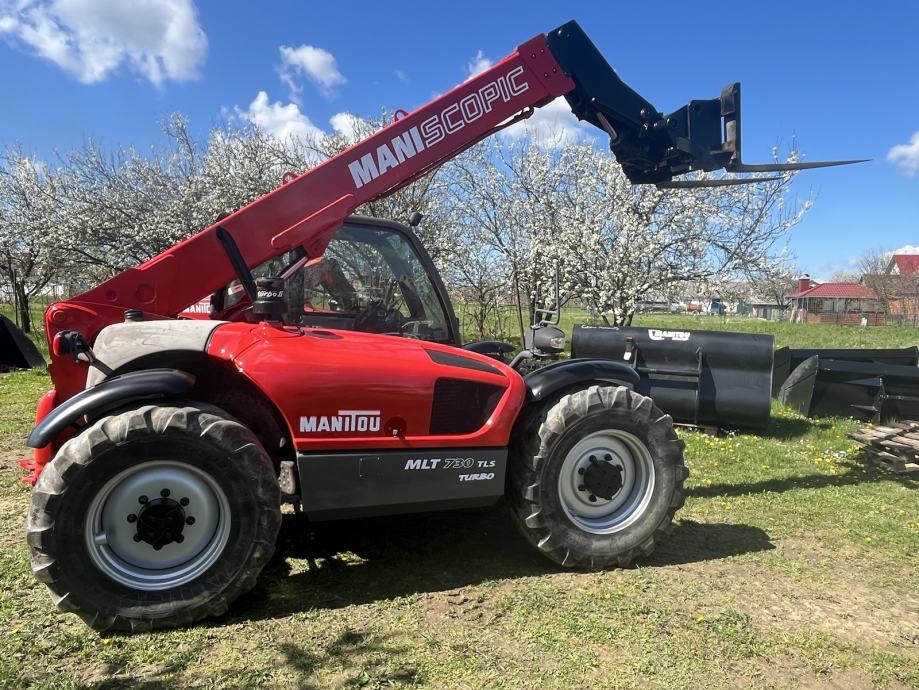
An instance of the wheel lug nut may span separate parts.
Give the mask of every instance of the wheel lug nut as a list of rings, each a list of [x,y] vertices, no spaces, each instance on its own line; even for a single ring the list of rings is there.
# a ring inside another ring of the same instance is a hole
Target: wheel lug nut
[[[182,543],[184,540],[184,536],[180,534],[175,537],[175,541],[178,543]]]
[[[586,486],[582,484],[577,487],[579,491],[584,491],[586,490]]]
[[[162,545],[158,544],[155,544],[153,548],[158,551],[162,549]]]
[[[585,470],[582,466],[581,468],[578,468],[578,473],[579,475],[583,475],[585,474]]]
[[[127,517],[127,522],[132,523],[136,522],[137,518],[138,517],[134,514],[129,514]]]
[[[613,458],[614,457],[610,454],[608,453],[604,455],[604,460],[608,462],[612,462]]]
[[[588,459],[590,463],[595,464],[597,463],[597,459],[596,456],[592,455],[590,455]]]
[[[143,495],[139,496],[138,501],[141,504],[146,504],[149,500],[147,496],[146,495]]]
[[[594,502],[597,500],[596,496],[591,494],[589,497],[588,496],[590,502]]]
[[[160,495],[165,498],[169,496],[170,494],[170,490],[165,488],[161,490]]]
[[[192,516],[188,516],[186,519],[186,524],[191,525],[193,525],[195,522],[195,518]]]
[[[190,501],[187,497],[184,497],[180,499],[180,505],[182,506],[186,506],[188,505]]]
[[[140,535],[139,534],[135,534],[134,536],[133,534],[133,539],[135,542],[139,542],[142,540]]]

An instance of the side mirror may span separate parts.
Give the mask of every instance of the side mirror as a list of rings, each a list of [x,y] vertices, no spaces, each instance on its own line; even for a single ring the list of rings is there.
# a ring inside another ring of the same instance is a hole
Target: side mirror
[[[564,331],[554,326],[544,326],[533,330],[533,341],[532,345],[535,353],[547,355],[555,355],[564,351],[566,337]]]

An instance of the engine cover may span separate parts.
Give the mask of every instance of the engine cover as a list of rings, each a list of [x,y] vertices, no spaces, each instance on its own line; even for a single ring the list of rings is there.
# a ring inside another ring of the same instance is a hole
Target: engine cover
[[[495,360],[456,348],[403,337],[301,327],[228,323],[215,329],[208,345],[209,355],[229,360],[271,399],[283,414],[298,452],[312,454],[326,451],[393,450],[412,448],[505,447],[525,397],[524,380],[513,370]]]

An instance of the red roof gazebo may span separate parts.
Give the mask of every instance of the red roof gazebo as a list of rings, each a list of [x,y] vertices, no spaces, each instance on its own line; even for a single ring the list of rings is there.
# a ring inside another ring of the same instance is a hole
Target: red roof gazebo
[[[808,278],[799,280],[799,290],[789,296],[794,302],[793,320],[800,323],[834,323],[844,325],[884,325],[886,321],[885,313],[874,290],[857,283],[831,283],[815,284]]]

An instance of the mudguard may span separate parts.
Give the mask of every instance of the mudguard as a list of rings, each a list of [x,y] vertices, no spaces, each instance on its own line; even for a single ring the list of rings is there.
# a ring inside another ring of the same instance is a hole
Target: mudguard
[[[511,344],[498,341],[474,341],[463,345],[461,348],[478,354],[489,355],[498,353],[502,355],[511,353],[516,348]]]
[[[633,368],[623,363],[598,359],[574,359],[562,361],[537,369],[526,376],[524,380],[527,386],[527,400],[537,401],[545,398],[560,390],[580,384],[591,383],[599,383],[624,386],[634,389],[639,385],[640,378]]]
[[[50,412],[31,432],[26,443],[30,448],[42,448],[50,443],[73,422],[87,415],[96,417],[131,402],[185,395],[195,383],[195,376],[179,370],[163,368],[139,371],[111,377],[73,396]]]

